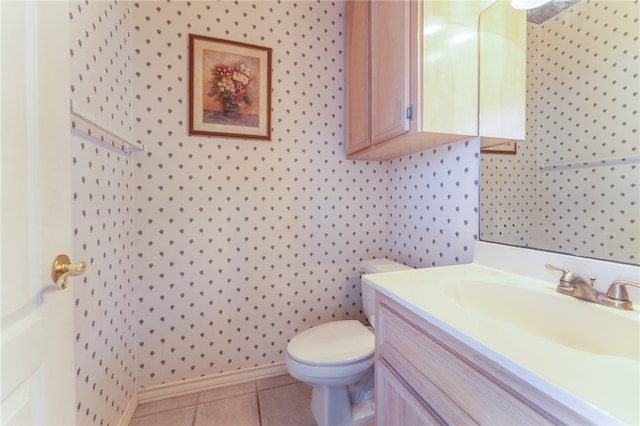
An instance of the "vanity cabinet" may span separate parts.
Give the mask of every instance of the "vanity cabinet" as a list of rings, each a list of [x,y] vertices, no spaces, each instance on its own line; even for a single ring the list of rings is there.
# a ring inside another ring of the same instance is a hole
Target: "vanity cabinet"
[[[436,326],[377,291],[376,323],[376,424],[380,426],[404,424],[517,424],[521,425],[566,424],[590,424],[594,423],[560,403]]]
[[[421,399],[394,369],[388,366],[386,362],[383,361],[376,366],[376,373],[378,381],[377,386],[381,386],[379,393],[385,395],[385,403],[376,405],[377,420],[377,424],[390,425],[425,425],[438,424],[442,423],[440,417],[435,413],[433,409],[424,403]]]
[[[352,1],[346,3],[346,87],[347,159],[384,160],[478,135],[478,61],[477,28],[482,2],[404,1]]]

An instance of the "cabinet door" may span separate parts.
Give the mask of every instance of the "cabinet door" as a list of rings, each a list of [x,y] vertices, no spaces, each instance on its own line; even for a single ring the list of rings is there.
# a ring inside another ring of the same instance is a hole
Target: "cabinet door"
[[[496,2],[480,14],[479,26],[480,50],[480,71],[479,128],[482,147],[489,147],[512,141],[525,141],[526,73],[526,12],[512,8],[507,2]]]
[[[407,109],[411,103],[411,1],[374,1],[370,3],[371,23],[371,144],[377,144],[409,132],[411,123],[407,116]]]
[[[370,146],[369,71],[370,2],[357,0],[348,1],[346,7],[346,72],[347,154],[351,154],[366,148]]]
[[[416,397],[415,393],[406,386],[398,375],[383,361],[376,362],[376,401],[385,401],[376,405],[376,425],[381,426],[412,425],[443,425],[445,424],[433,411]]]
[[[422,2],[423,24],[424,28],[421,49],[422,74],[421,83],[421,130],[434,133],[475,136],[478,131],[478,43],[477,33],[478,23],[478,15],[487,2],[477,1],[444,1],[432,0]]]

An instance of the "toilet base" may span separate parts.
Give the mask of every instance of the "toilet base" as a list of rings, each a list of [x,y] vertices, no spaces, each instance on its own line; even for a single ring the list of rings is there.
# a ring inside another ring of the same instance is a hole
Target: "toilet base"
[[[374,410],[373,389],[374,369],[370,368],[361,379],[349,386],[340,386],[314,385],[312,393],[311,409],[318,426],[351,426],[363,423],[373,418],[375,413]]]
[[[375,416],[375,405],[373,399],[368,401],[362,401],[358,403],[351,407],[352,421],[352,425],[358,425],[373,419]]]
[[[346,387],[317,386],[313,388],[312,395],[311,409],[318,426],[352,426],[360,424],[372,419],[375,416],[373,400],[361,401],[351,405]]]
[[[352,424],[351,413],[351,407],[349,403],[349,399],[346,386],[326,386],[322,385],[313,387],[312,394],[311,409],[318,426],[349,426]]]

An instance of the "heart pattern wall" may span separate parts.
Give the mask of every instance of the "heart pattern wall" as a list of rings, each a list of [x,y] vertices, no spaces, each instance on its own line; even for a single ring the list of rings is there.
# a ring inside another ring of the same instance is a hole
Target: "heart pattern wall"
[[[76,250],[93,261],[77,297],[78,342],[78,424],[115,424],[136,387],[167,383],[283,361],[286,344],[296,333],[313,325],[337,319],[363,319],[360,292],[359,265],[363,258],[386,256],[416,267],[469,262],[477,230],[478,140],[464,141],[383,163],[346,161],[344,151],[344,2],[226,2],[79,2],[72,11],[72,35],[83,43],[71,52],[74,75],[73,98],[98,118],[148,147],[148,152],[129,155],[98,148],[86,141],[74,141],[75,239]],[[188,136],[188,33],[273,47],[272,94],[272,142]],[[113,350],[105,346],[106,332],[119,336]],[[118,74],[118,83],[108,79]]]
[[[405,226],[399,221],[389,222],[388,180],[397,173],[387,174],[387,164],[344,161],[344,4],[339,2],[180,2],[164,3],[142,2],[134,6],[135,135],[150,147],[150,153],[137,160],[135,173],[136,199],[137,303],[139,383],[144,386],[283,361],[287,341],[304,328],[327,321],[348,318],[362,319],[358,267],[361,259],[386,255],[404,259],[412,266],[461,262],[465,256],[456,240],[446,250],[446,238],[435,229],[420,243],[420,234],[429,234],[424,228],[412,231],[411,247],[439,240],[444,248],[411,260],[407,251],[389,247],[389,229]],[[272,139],[270,143],[187,136],[187,35],[191,33],[273,47]],[[399,167],[404,176],[424,174],[409,191],[420,193],[432,172],[427,160],[433,155],[444,163],[441,181],[465,181],[464,187],[432,185],[449,209],[435,211],[427,216],[444,218],[458,207],[470,226],[457,228],[469,248],[474,240],[477,196],[464,203],[448,204],[447,196],[462,197],[475,193],[474,178],[453,176],[476,163],[473,144],[462,144],[452,153],[445,148],[408,161]],[[416,199],[415,203],[396,207],[421,211],[429,201]],[[407,234],[394,233],[394,245],[400,246]]]
[[[74,282],[75,314],[76,404],[77,424],[114,424],[113,420],[120,418],[136,390],[135,339],[134,296],[132,196],[132,171],[130,161],[127,156],[106,150],[82,139],[73,137],[72,141],[73,169],[73,257],[87,261],[87,270],[82,277]]]
[[[388,191],[389,203],[389,248],[391,256],[402,263],[418,267],[430,267],[473,262],[473,242],[478,239],[479,219],[479,184],[478,175],[479,153],[479,138],[473,138],[410,155],[389,161],[388,167],[389,185]]]
[[[639,71],[638,0],[605,2],[581,1],[541,25],[528,24],[527,142],[519,144],[517,156],[482,155],[482,239],[585,256],[638,264],[640,260],[640,190],[638,120]]]
[[[283,361],[287,341],[298,332],[313,325],[337,319],[362,319],[358,267],[362,258],[386,255],[386,167],[382,164],[355,163],[344,161],[343,134],[343,7],[342,3],[274,2],[171,3],[142,2],[134,6],[136,51],[134,57],[135,135],[150,147],[150,153],[135,162],[136,202],[138,381],[144,386]],[[187,136],[188,78],[188,33],[234,40],[273,48],[272,93],[272,142]]]
[[[86,260],[88,270],[72,284],[75,302],[76,424],[108,425],[117,423],[136,391],[135,340],[133,246],[133,173],[130,155],[93,143],[91,139],[73,135],[71,142],[73,237],[73,259]],[[99,120],[101,124],[123,135],[131,135],[131,66],[130,4],[126,2],[83,2],[70,2],[69,12],[70,40],[71,96],[75,110]]]

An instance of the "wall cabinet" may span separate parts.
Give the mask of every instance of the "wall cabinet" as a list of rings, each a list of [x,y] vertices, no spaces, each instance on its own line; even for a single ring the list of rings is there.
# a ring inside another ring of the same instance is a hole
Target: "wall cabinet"
[[[486,148],[500,145],[514,141],[525,141],[526,79],[526,11],[513,9],[508,2],[497,1],[480,14],[479,25],[480,64],[479,73],[480,78],[479,119],[479,134],[481,141],[481,147]]]
[[[521,425],[566,424],[592,424],[589,420],[576,413],[442,330],[382,294],[377,293],[376,330],[376,424],[381,426],[403,424],[517,424]]]
[[[478,135],[478,16],[485,2],[399,1],[391,2],[369,1],[348,1],[346,12],[346,85],[347,159],[384,160]]]

